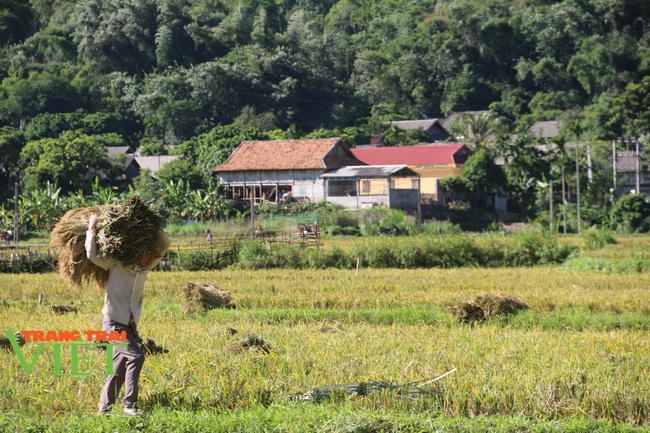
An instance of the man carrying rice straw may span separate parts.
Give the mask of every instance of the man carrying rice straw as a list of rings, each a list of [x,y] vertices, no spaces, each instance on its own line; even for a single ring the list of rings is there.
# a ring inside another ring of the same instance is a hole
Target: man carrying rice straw
[[[144,285],[149,271],[163,258],[170,246],[170,240],[161,229],[157,230],[156,240],[149,252],[140,256],[132,263],[125,263],[107,255],[98,254],[96,228],[100,215],[95,212],[89,216],[85,240],[85,251],[87,259],[95,265],[109,273],[105,282],[105,292],[102,327],[104,331],[127,331],[127,347],[114,347],[113,363],[114,375],[107,378],[99,400],[99,415],[108,415],[115,403],[118,394],[123,384],[125,385],[125,395],[123,399],[124,413],[128,415],[138,415],[137,403],[139,388],[139,378],[145,356],[143,351],[138,344],[139,339],[137,325],[141,314]],[[140,243],[141,239],[134,238],[121,240],[125,243]],[[152,234],[142,232],[143,236]]]

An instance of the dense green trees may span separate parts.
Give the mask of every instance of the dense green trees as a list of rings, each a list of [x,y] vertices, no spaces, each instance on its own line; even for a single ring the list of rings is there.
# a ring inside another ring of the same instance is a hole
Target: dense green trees
[[[330,0],[317,2],[301,0],[130,0],[126,1],[0,0],[0,148],[12,148],[0,156],[0,185],[6,185],[17,174],[26,188],[44,187],[46,181],[57,182],[65,190],[79,185],[78,174],[64,171],[55,175],[45,173],[69,152],[70,142],[85,143],[92,155],[107,141],[124,143],[145,153],[184,153],[185,159],[200,169],[205,183],[213,166],[224,160],[241,139],[292,138],[330,132],[362,145],[387,120],[439,117],[455,111],[493,109],[492,125],[473,125],[463,137],[477,148],[487,145],[486,136],[493,133],[520,134],[534,121],[563,119],[568,111],[582,119],[582,138],[591,140],[646,136],[650,127],[647,110],[650,69],[650,3],[631,0],[528,0],[519,2],[454,0]],[[490,151],[515,165],[504,168],[522,208],[533,209],[535,188],[527,184],[549,171],[536,166],[530,144],[524,137]],[[411,133],[388,131],[387,138],[391,145],[411,145],[419,139]],[[107,169],[99,159],[81,164],[94,170]],[[525,147],[523,154],[513,148],[520,145]],[[48,149],[36,157],[35,149]]]
[[[45,138],[35,141],[28,142],[22,150],[20,157],[20,165],[24,167],[22,180],[27,190],[34,190],[48,183],[59,184],[65,192],[84,188],[91,176],[96,175],[99,170],[104,170],[108,177],[116,176],[118,172],[116,167],[109,161],[106,151],[107,145],[119,144],[120,138],[116,134],[98,135],[85,135],[72,131],[68,131],[55,138]]]

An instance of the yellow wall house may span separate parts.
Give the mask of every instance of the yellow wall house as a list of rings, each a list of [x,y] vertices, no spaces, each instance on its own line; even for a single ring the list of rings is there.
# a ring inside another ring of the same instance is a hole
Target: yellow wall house
[[[442,198],[439,192],[439,180],[450,175],[457,175],[462,173],[465,163],[471,152],[466,145],[458,143],[456,144],[433,144],[399,147],[359,147],[351,149],[355,157],[364,163],[371,165],[404,164],[420,175],[420,193],[423,200],[435,203],[440,203]]]

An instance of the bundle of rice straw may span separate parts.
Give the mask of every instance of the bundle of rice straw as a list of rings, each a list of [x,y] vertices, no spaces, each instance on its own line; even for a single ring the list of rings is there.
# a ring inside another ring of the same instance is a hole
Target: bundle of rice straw
[[[461,302],[458,306],[453,306],[448,309],[459,321],[479,321],[491,317],[505,316],[527,310],[530,307],[524,302],[506,294],[501,294],[497,295],[488,293],[482,296],[478,296],[474,300]]]
[[[186,287],[183,290],[183,312],[188,313],[201,312],[216,308],[225,308],[234,309],[235,305],[230,294],[214,285],[205,283],[196,283],[188,282]]]
[[[51,248],[59,253],[59,274],[74,287],[79,287],[85,282],[94,281],[101,289],[105,289],[108,272],[100,268],[87,259],[85,248],[85,239],[90,215],[98,213],[99,217],[95,230],[96,234],[98,255],[109,258],[128,266],[133,266],[144,256],[151,255],[158,242],[159,233],[162,229],[162,218],[141,201],[136,195],[121,203],[74,209],[67,212],[55,226],[51,234]]]
[[[246,349],[250,349],[254,351],[261,352],[269,354],[271,353],[271,347],[269,343],[265,341],[262,337],[253,334],[228,347],[228,350],[232,351],[235,353],[242,353]]]

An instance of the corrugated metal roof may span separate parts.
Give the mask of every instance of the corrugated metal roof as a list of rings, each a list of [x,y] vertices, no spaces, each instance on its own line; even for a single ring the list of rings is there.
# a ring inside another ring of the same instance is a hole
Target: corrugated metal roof
[[[430,144],[425,145],[398,147],[368,147],[351,149],[356,158],[365,163],[371,165],[403,164],[412,166],[417,165],[443,165],[464,164],[471,151],[463,144]]]
[[[427,130],[436,124],[440,122],[440,119],[434,118],[430,119],[416,120],[392,121],[387,123],[397,126],[402,129],[416,129],[421,128],[419,129]]]
[[[561,126],[560,122],[556,121],[538,121],[533,124],[529,129],[529,131],[534,137],[539,138],[552,138],[557,137],[560,133]]]
[[[468,111],[454,112],[445,118],[440,120],[440,124],[444,127],[447,128],[459,117],[466,115],[477,117],[484,116],[489,116],[492,110],[478,110],[476,111]]]
[[[180,158],[180,156],[176,155],[163,155],[159,156],[136,156],[135,159],[140,168],[147,168],[153,173],[151,174],[155,173],[166,164]]]
[[[616,167],[618,172],[636,172],[637,162],[637,156],[635,151],[617,151],[616,156],[617,160],[616,163]],[[644,171],[644,165],[646,165],[642,158],[639,162],[640,171]]]
[[[107,153],[109,157],[113,157],[120,154],[129,154],[133,153],[133,151],[130,146],[108,146],[107,149]]]
[[[408,170],[409,174],[416,176],[418,174],[411,170],[405,165],[383,165],[381,166],[374,165],[370,166],[351,166],[343,167],[333,171],[324,174],[319,177],[326,178],[345,178],[368,177],[387,177],[398,172],[405,169]]]
[[[226,162],[213,169],[214,172],[265,170],[325,169],[330,168],[336,168],[347,165],[358,165],[364,163],[357,160],[340,138],[328,138],[326,139],[287,140],[251,141],[243,141],[231,155]]]

